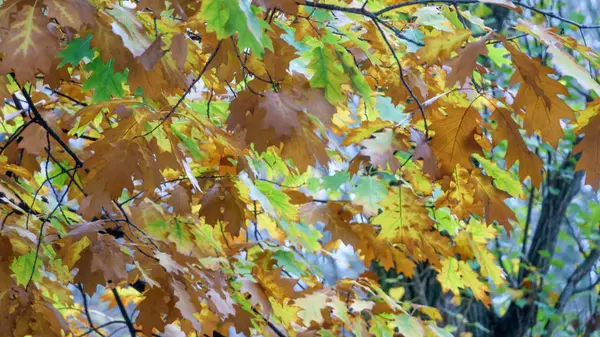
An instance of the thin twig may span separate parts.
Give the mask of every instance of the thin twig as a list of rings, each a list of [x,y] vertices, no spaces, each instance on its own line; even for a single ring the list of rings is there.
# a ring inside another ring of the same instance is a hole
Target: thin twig
[[[526,220],[523,237],[521,251],[521,258],[524,259],[526,258],[527,240],[528,242],[529,231],[533,209],[533,205],[535,194],[535,189],[532,184],[531,188],[528,202],[528,206],[527,211]],[[524,275],[523,270],[522,262],[519,267],[518,278],[517,282],[520,283]]]
[[[215,58],[219,51],[222,44],[222,39],[217,45],[215,51],[211,55],[197,77],[188,87],[184,93],[177,102],[171,109],[167,115],[161,120],[161,122],[149,131],[139,136],[137,136],[134,138],[143,137],[151,134],[160,127],[169,119],[191,91],[192,89],[201,78],[214,58]]]
[[[400,79],[404,86],[406,88],[410,95],[417,105],[424,121],[425,139],[429,139],[429,132],[427,120],[424,109],[421,103],[414,93],[412,89],[406,81],[404,77],[404,71],[400,61],[394,49],[381,26],[379,24],[377,19],[372,19],[372,20],[378,29],[381,35],[393,56],[396,62],[399,69],[399,73]]]
[[[25,89],[21,86],[21,91],[25,98],[28,104],[30,109],[34,115],[35,122],[43,128],[73,159],[75,161],[76,167],[83,167],[83,163],[78,157],[70,148],[56,133],[47,123],[43,118],[37,109],[30,96]],[[12,78],[16,81],[16,78]]]
[[[79,290],[82,296],[85,314],[89,325],[90,325],[91,329],[99,335],[105,337],[105,335],[98,330],[95,326],[92,319],[89,311],[89,307],[86,295],[84,291],[83,292],[83,287],[81,283],[80,283],[75,286],[79,289]]]
[[[112,292],[114,296],[120,311],[124,319],[131,336],[131,337],[135,337],[136,335],[136,330],[131,320],[121,299],[116,288],[111,288]]]

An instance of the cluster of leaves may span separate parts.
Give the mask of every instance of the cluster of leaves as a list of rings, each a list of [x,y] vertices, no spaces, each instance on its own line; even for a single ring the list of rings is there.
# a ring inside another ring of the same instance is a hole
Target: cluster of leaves
[[[343,245],[352,247],[367,268],[375,263],[411,279],[418,264],[428,263],[445,293],[453,293],[457,304],[467,295],[490,307],[490,292],[507,286],[505,274],[487,245],[502,231],[509,233],[517,219],[504,200],[525,197],[523,181],[536,188],[544,178],[543,156],[564,137],[561,118],[571,124],[568,136],[600,132],[599,100],[577,113],[565,102],[569,93],[552,68],[522,52],[514,40],[492,32],[479,16],[454,4],[427,5],[428,1],[330,1],[144,0],[129,2],[106,0],[7,0],[0,6],[2,127],[4,138],[0,163],[2,229],[0,237],[0,336],[56,336],[107,335],[112,327],[127,328],[131,336],[200,336],[235,332],[251,335],[360,335],[449,336],[439,309],[409,302],[399,291],[387,292],[373,271],[325,285],[320,271],[306,259],[307,254],[330,256]],[[578,52],[594,68],[600,67],[600,57],[586,46],[522,17],[513,28],[544,43],[561,75],[574,77],[586,91],[600,93],[600,85],[568,51]],[[587,172],[587,183],[600,187],[599,137],[584,137],[575,150],[581,154],[577,167]],[[121,313],[124,319],[96,325],[89,313],[87,299],[99,290]],[[508,0],[485,0],[476,6],[503,6],[519,17],[523,9]],[[512,74],[507,84],[490,80],[492,66]],[[83,302],[74,301],[76,291],[84,293]],[[126,311],[134,305],[135,319]]]

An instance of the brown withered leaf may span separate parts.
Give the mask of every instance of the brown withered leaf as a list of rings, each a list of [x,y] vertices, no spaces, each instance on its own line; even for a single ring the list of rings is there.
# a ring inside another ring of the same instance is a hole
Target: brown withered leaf
[[[275,81],[283,81],[288,75],[289,64],[292,60],[298,57],[296,49],[284,40],[279,38],[277,38],[286,32],[280,27],[274,25],[272,31],[268,31],[267,34],[273,41],[273,51],[266,50],[263,61],[265,72],[259,72],[260,76],[266,79],[271,79]]]
[[[0,236],[0,293],[4,293],[6,291],[12,286],[16,285],[11,275],[12,273],[10,269],[10,266],[14,256],[13,248],[9,238],[6,236]]]
[[[488,51],[486,45],[487,38],[492,35],[488,34],[482,38],[475,42],[470,43],[453,58],[446,61],[445,65],[449,66],[451,70],[446,79],[448,85],[454,85],[457,81],[461,84],[465,84],[467,78],[471,78],[477,63],[477,57],[481,55],[487,55]]]
[[[114,59],[115,71],[118,72],[123,71],[130,66],[133,60],[133,54],[124,45],[124,43],[120,36],[114,33],[111,28],[111,18],[103,13],[99,13],[96,17],[96,21],[93,28],[88,26],[80,32],[83,37],[91,33],[92,39],[90,43],[91,47],[103,51],[99,55],[106,64],[111,59]]]
[[[36,123],[33,123],[26,127],[26,128],[21,134],[22,139],[18,144],[18,149],[24,149],[27,153],[38,156],[46,153],[48,146],[53,147],[57,145],[55,140],[50,136],[50,144],[49,146],[47,132],[43,127]],[[48,125],[54,130],[58,129],[59,116],[52,111],[42,111],[41,114]],[[62,140],[66,142],[66,139]]]
[[[77,30],[84,24],[95,25],[95,18],[96,8],[86,0],[44,0],[44,3],[47,9],[47,13],[48,17],[56,18],[60,25],[72,27]]]
[[[153,153],[144,141],[123,139],[122,135],[138,124],[133,116],[120,122],[118,127],[105,131],[103,139],[95,142],[89,148],[94,154],[84,162],[85,167],[89,168],[89,172],[85,178],[86,190],[89,194],[82,202],[81,212],[87,219],[101,213],[103,207],[110,207],[111,201],[119,197],[124,189],[134,192],[134,180],[139,179],[143,182],[142,186],[149,191],[153,191],[165,180],[160,171],[160,167]]]
[[[289,15],[293,15],[297,14],[298,10],[298,3],[294,0],[254,0],[254,3],[268,10],[272,9],[276,9],[280,10]]]
[[[140,0],[140,4],[142,8],[150,8],[154,14],[154,16],[159,16],[162,11],[166,9],[166,5],[165,0]]]
[[[510,52],[516,71],[510,79],[511,86],[519,83],[519,88],[513,104],[514,110],[518,112],[523,116],[525,128],[529,134],[539,131],[543,139],[555,147],[563,134],[560,122],[561,118],[575,120],[573,111],[559,95],[569,96],[567,89],[564,85],[548,76],[553,73],[552,69],[542,65],[539,60],[533,60],[527,55],[518,50],[511,42],[504,42],[506,49]]]
[[[242,286],[240,290],[242,293],[246,293],[250,295],[250,301],[255,308],[259,304],[261,309],[261,313],[269,318],[273,310],[273,308],[268,297],[260,285],[250,280],[244,279],[242,282]]]
[[[185,74],[179,71],[171,54],[161,56],[156,64],[152,67],[150,71],[146,70],[145,65],[141,62],[131,60],[128,64],[129,72],[128,82],[131,88],[136,88],[140,87],[143,89],[145,96],[163,103],[168,103],[163,93],[174,94],[181,94],[186,87],[190,84]]]
[[[190,203],[191,201],[187,191],[182,185],[178,184],[173,189],[171,192],[171,196],[168,201],[169,205],[173,206],[174,212],[178,214],[185,214],[191,211],[191,207]]]
[[[524,180],[527,176],[531,177],[533,184],[538,186],[541,181],[542,177],[541,169],[543,168],[543,164],[540,158],[534,153],[529,150],[524,140],[519,131],[520,127],[513,119],[509,110],[498,106],[492,113],[492,117],[497,123],[497,127],[494,131],[493,136],[493,144],[496,145],[502,140],[507,140],[508,144],[507,151],[505,157],[507,165],[512,166],[518,159],[519,163],[519,177]]]
[[[475,196],[476,200],[480,200],[483,202],[485,219],[490,222],[495,220],[504,227],[508,234],[513,229],[510,220],[516,219],[513,211],[505,204],[504,200],[511,198],[509,194],[499,189],[492,185],[492,178],[482,174],[481,170],[476,169],[472,171],[472,176],[475,180],[477,184],[477,188]]]
[[[192,297],[190,294],[190,289],[186,289],[186,285],[176,280],[172,280],[170,284],[174,294],[177,299],[175,306],[180,312],[182,317],[191,323],[195,331],[202,331],[202,326],[200,322],[193,314],[200,311],[201,306],[197,297]]]
[[[237,190],[232,182],[228,180],[219,180],[204,194],[200,201],[201,206],[199,215],[204,217],[206,222],[211,225],[218,225],[219,221],[224,222],[223,226],[225,226],[226,230],[235,236],[239,235],[241,228],[245,226],[246,220],[246,206],[241,200]]]
[[[415,143],[415,147],[413,151],[413,159],[418,160],[422,160],[422,168],[423,172],[429,175],[432,180],[437,180],[440,176],[440,172],[437,159],[434,154],[423,133],[414,129],[411,129],[410,134],[410,141]]]
[[[273,92],[266,92],[260,102],[258,106],[259,109],[264,111],[263,121],[262,125],[264,129],[273,128],[276,137],[288,136],[292,134],[294,130],[300,128],[301,126],[298,115],[302,111],[302,107],[291,94],[284,92],[277,93]]]
[[[178,69],[183,72],[186,61],[188,53],[188,45],[187,38],[185,34],[177,34],[172,38],[171,43],[170,50],[173,58]]]
[[[146,71],[151,71],[158,61],[163,57],[166,52],[161,48],[164,47],[164,43],[160,34],[146,50],[138,59],[143,65]]]
[[[430,129],[436,132],[430,143],[431,148],[439,161],[442,174],[450,174],[457,163],[464,167],[470,167],[470,157],[472,153],[480,152],[481,150],[474,137],[479,127],[480,114],[475,108],[470,105],[465,106],[461,103],[445,102],[443,106],[446,113],[445,117],[440,111],[434,112],[431,119],[432,123]]]
[[[582,153],[576,167],[579,170],[585,170],[586,174],[586,182],[596,189],[600,188],[600,114],[591,118],[586,126],[579,131],[584,134],[584,138],[576,145],[573,151],[575,153]]]
[[[95,292],[98,285],[112,287],[118,286],[122,281],[126,281],[128,277],[126,265],[133,263],[132,257],[121,250],[121,244],[117,242],[113,236],[99,233],[104,229],[100,222],[94,222],[71,226],[71,232],[56,242],[56,245],[60,248],[57,253],[67,266],[79,269],[73,281],[82,283],[84,291],[91,295]]]
[[[4,53],[4,57],[0,63],[0,74],[6,74],[10,73],[14,70],[16,78],[22,83],[33,80],[38,73],[48,74],[53,71],[52,67],[55,56],[58,52],[59,48],[59,44],[57,38],[48,30],[49,18],[43,14],[41,6],[26,6],[15,14],[15,19],[11,22],[9,31],[0,43],[0,52]]]
[[[227,120],[228,129],[237,132],[244,137],[247,144],[253,143],[257,151],[264,151],[271,146],[279,147],[283,144],[281,155],[285,158],[291,158],[299,169],[304,171],[310,166],[315,166],[316,162],[325,165],[328,161],[328,156],[325,150],[325,142],[319,137],[315,131],[318,127],[315,122],[309,119],[304,112],[304,106],[299,103],[300,98],[297,94],[281,91],[276,93],[272,92],[265,93],[263,97],[259,97],[249,92],[242,92],[230,105],[230,114]]]

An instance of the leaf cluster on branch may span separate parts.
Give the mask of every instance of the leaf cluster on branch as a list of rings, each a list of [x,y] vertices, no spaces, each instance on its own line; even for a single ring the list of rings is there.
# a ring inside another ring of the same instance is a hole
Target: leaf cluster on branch
[[[221,0],[5,0],[0,7],[0,95],[2,99],[0,179],[0,336],[108,336],[119,332],[134,336],[218,336],[233,333],[270,336],[452,336],[446,311],[432,303],[414,302],[371,269],[374,264],[407,280],[419,279],[427,268],[441,295],[458,306],[469,298],[493,313],[491,297],[497,292],[526,288],[534,269],[548,268],[548,258],[526,244],[535,189],[551,196],[555,188],[574,192],[562,198],[548,197],[542,205],[545,217],[561,220],[578,189],[567,187],[585,171],[587,185],[600,188],[600,85],[597,77],[600,58],[591,48],[541,21],[557,20],[579,31],[600,27],[576,22],[543,8],[508,0],[367,1]],[[312,257],[332,257],[348,246],[361,262],[348,276],[328,281]],[[500,236],[521,233],[525,222],[522,264],[512,271],[490,247]],[[588,274],[600,257],[596,246],[552,304],[560,311],[578,288],[578,278]],[[481,16],[489,7],[502,6],[514,19],[511,37],[491,30]],[[531,58],[517,39],[529,35],[552,59]],[[518,218],[506,200],[530,200],[526,221]],[[90,306],[101,300],[119,314],[100,320]],[[567,89],[574,84],[593,99],[582,108]],[[555,173],[558,153],[562,156],[561,177]],[[557,323],[548,321],[550,333]]]

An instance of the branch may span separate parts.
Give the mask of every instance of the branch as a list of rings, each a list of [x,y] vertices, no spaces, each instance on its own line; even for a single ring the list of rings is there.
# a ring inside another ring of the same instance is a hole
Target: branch
[[[560,315],[573,294],[574,295],[576,292],[576,286],[583,277],[588,274],[600,258],[600,248],[595,248],[590,253],[586,259],[576,268],[572,275],[568,278],[566,286],[563,289],[555,306],[556,314]],[[558,323],[551,320],[546,325],[546,332],[545,336],[551,336],[553,331],[557,327]]]
[[[73,102],[74,103],[85,107],[89,105],[88,104],[84,102],[82,102],[70,96],[60,92],[57,89],[52,92],[54,93]]]
[[[590,291],[600,284],[600,277],[598,277],[595,282],[585,287],[578,288],[574,290],[573,294],[578,294],[584,292]]]
[[[521,259],[527,259],[526,252],[528,238],[529,236],[529,230],[531,222],[531,219],[533,211],[533,203],[535,195],[535,190],[532,184],[529,197],[525,226],[522,243],[521,252]],[[520,262],[518,275],[517,284],[520,284],[524,275],[523,263],[524,261]]]
[[[126,322],[124,321],[111,321],[98,326],[97,329],[103,328],[110,325],[117,324],[126,324]],[[82,337],[87,335],[97,330],[95,329],[91,329],[81,334],[76,337]]]
[[[127,326],[131,336],[136,337],[136,332],[137,332],[131,320],[121,299],[116,288],[111,288],[112,292],[114,296],[118,306]]]
[[[73,179],[70,179],[65,191],[61,197],[57,204],[42,223],[40,227],[38,237],[38,241],[36,247],[35,256],[33,264],[31,273],[25,288],[26,292],[35,274],[37,263],[44,234],[43,233],[44,228],[46,223],[48,223],[53,215],[62,205],[63,200],[67,196],[69,188],[73,182]],[[35,203],[35,198],[34,201]],[[28,215],[29,217],[29,212]]]
[[[364,15],[372,18],[381,16],[381,15],[400,8],[405,7],[422,4],[440,3],[453,4],[474,4],[482,2],[478,0],[416,0],[413,1],[396,4],[388,6],[376,12],[371,12],[365,9],[364,6],[362,8],[348,7],[319,3],[315,3],[311,1],[307,1],[304,3],[298,3],[299,5],[336,11]],[[517,1],[513,1],[514,4],[546,16],[552,18],[568,23],[577,27],[580,29],[596,29],[600,28],[600,25],[588,25],[580,24],[572,20],[568,19],[549,11],[542,10],[530,5]]]
[[[518,1],[513,1],[514,4],[528,9],[537,13],[542,14],[548,17],[554,18],[566,23],[568,23],[577,27],[580,29],[599,29],[600,25],[587,25],[581,24],[553,13],[554,12],[546,11],[542,10],[534,7],[535,6],[528,5]]]
[[[87,320],[92,330],[102,337],[106,337],[105,335],[98,330],[95,326],[93,322],[90,314],[89,309],[87,298],[85,292],[83,291],[83,287],[81,283],[80,283],[75,286],[79,289],[79,290],[82,296],[83,300],[84,309]]]
[[[404,73],[403,68],[399,59],[393,47],[389,41],[382,28],[378,22],[377,18],[371,19],[378,29],[388,48],[392,54],[396,62],[399,69],[399,73],[400,79],[404,86],[407,90],[413,100],[414,100],[418,107],[424,122],[425,136],[426,141],[429,137],[429,131],[427,123],[427,120],[423,106],[410,87],[404,78]]]
[[[70,148],[56,133],[47,123],[40,114],[30,96],[25,89],[21,86],[21,91],[34,115],[34,119],[36,123],[42,127],[73,159],[75,161],[76,167],[83,167],[83,163],[78,157]],[[12,77],[14,78],[16,82],[16,78]]]

